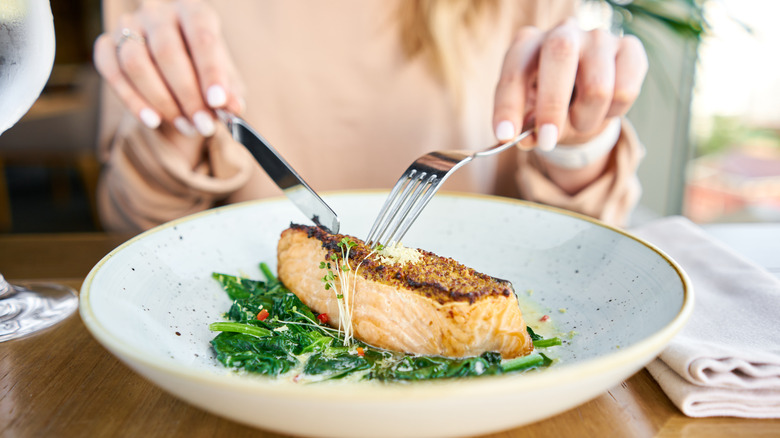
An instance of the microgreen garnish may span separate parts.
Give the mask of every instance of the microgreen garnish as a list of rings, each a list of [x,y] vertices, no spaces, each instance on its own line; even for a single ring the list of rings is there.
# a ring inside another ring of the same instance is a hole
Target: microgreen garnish
[[[320,262],[320,269],[326,269],[326,274],[322,277],[322,281],[326,290],[334,290],[339,311],[339,329],[343,334],[343,344],[347,346],[351,345],[353,337],[352,316],[352,312],[354,304],[354,295],[349,292],[354,292],[354,285],[351,289],[349,276],[351,269],[349,262],[349,258],[350,252],[357,244],[347,237],[343,237],[339,243],[337,244],[340,250],[340,258],[335,252],[331,254],[329,258],[337,265],[336,273],[332,268],[331,262]],[[357,270],[354,274],[356,277]]]
[[[335,272],[330,262],[324,261],[320,262],[319,268],[326,270],[326,274],[321,279],[326,290],[334,290],[339,311],[339,329],[343,334],[344,346],[350,346],[354,336],[352,324],[352,314],[354,307],[354,292],[356,288],[358,270],[364,261],[374,254],[376,250],[372,251],[358,264],[353,273],[349,263],[351,250],[356,247],[358,243],[345,236],[337,243],[339,254],[334,252],[328,257],[336,266]],[[352,281],[350,285],[350,277],[352,277]]]

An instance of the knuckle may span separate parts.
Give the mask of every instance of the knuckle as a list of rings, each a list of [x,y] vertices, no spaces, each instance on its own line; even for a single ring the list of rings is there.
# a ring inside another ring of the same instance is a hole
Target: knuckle
[[[588,32],[588,37],[591,43],[592,44],[598,47],[601,47],[609,45],[614,45],[618,38],[616,37],[604,29],[596,28]]]
[[[501,90],[519,86],[523,80],[523,76],[518,69],[510,68],[502,72],[499,78],[497,85],[497,89]]]
[[[222,76],[221,74],[222,70],[214,63],[205,63],[200,69],[199,74],[203,77],[204,83],[208,83],[215,78],[218,78]]]
[[[188,41],[193,45],[202,49],[210,50],[217,45],[218,37],[209,27],[198,25],[193,28],[193,32],[188,35]]]
[[[199,89],[198,89],[197,84],[189,84],[188,84],[175,87],[175,99],[178,103],[177,106],[180,107],[183,112],[191,116],[200,110],[205,109],[204,101]]]
[[[122,68],[126,74],[132,77],[136,77],[140,75],[144,72],[144,63],[142,59],[138,56],[122,56],[118,58]]]
[[[136,96],[132,93],[129,87],[114,87],[113,89],[116,94],[119,98],[124,104],[128,108],[132,108],[134,107],[133,103],[137,102]]]
[[[148,43],[149,49],[153,54],[156,59],[176,59],[176,55],[180,52],[180,46],[172,33],[167,31],[156,34],[155,38],[150,40]]]
[[[494,114],[500,116],[496,118],[502,119],[506,118],[511,115],[512,117],[518,113],[519,109],[517,105],[507,99],[497,99],[494,104],[493,110]]]
[[[119,82],[122,78],[121,74],[118,70],[106,69],[102,69],[98,68],[98,71],[107,83],[113,86]]]
[[[135,14],[129,13],[124,13],[119,16],[119,17],[117,21],[118,28],[128,27],[132,25],[135,21]],[[140,9],[137,13],[141,13]]]
[[[570,118],[570,122],[573,128],[578,131],[583,132],[589,131],[592,126],[596,123],[591,114],[582,113],[582,112],[577,111],[572,113]]]
[[[616,89],[612,98],[613,105],[630,106],[637,98],[639,94],[639,90],[624,88]]]
[[[553,100],[552,101],[548,100],[549,101],[542,102],[540,101],[538,105],[538,110],[539,116],[548,119],[552,119],[556,120],[568,113],[569,107],[568,102],[564,102]]]
[[[576,32],[580,30],[578,24],[577,19],[570,16],[551,29],[550,33],[561,32]]]
[[[622,36],[621,42],[625,47],[631,50],[634,50],[638,52],[645,52],[644,46],[640,39],[634,35],[629,35]]]
[[[516,31],[513,39],[513,43],[519,43],[535,37],[541,32],[538,28],[531,26],[524,26]]]
[[[156,96],[149,99],[152,101],[150,102],[160,113],[164,119],[171,120],[175,119],[180,113],[178,106],[170,99],[162,96]]]
[[[645,72],[647,71],[649,63],[646,51],[643,44],[640,39],[633,35],[629,35],[624,37],[623,37],[620,43],[622,50],[632,54],[635,60],[635,64],[640,71]]]
[[[599,102],[603,102],[611,99],[614,91],[614,86],[610,86],[603,76],[595,75],[585,79],[577,92],[578,95],[583,101],[591,103]]]
[[[176,10],[168,3],[164,3],[156,2],[146,2],[139,13],[141,16],[140,21],[144,23],[148,29],[148,33],[152,34],[163,31],[168,28],[178,27],[178,18]]]
[[[187,0],[182,2],[178,11],[183,20],[189,23],[192,27],[198,31],[218,32],[220,29],[220,21],[217,15],[208,4],[197,0]]]
[[[204,31],[209,31],[214,32],[219,30],[220,25],[220,21],[217,14],[213,13],[210,9],[203,7],[205,8],[199,8],[193,12],[193,18],[197,27]]]
[[[493,108],[494,114],[511,115],[513,116],[519,112],[522,106],[522,102],[518,95],[512,92],[511,89],[507,89],[497,88],[493,104]]]
[[[544,42],[542,50],[546,52],[550,55],[558,59],[567,59],[578,56],[579,49],[576,37],[570,32],[554,32]]]
[[[143,2],[139,12],[142,15],[150,17],[158,17],[163,14],[169,14],[172,9],[168,2],[163,2],[156,0],[148,0]]]

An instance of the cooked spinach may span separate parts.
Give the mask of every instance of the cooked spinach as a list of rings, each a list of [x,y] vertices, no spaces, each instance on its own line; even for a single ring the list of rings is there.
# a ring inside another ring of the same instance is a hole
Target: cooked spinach
[[[220,332],[211,342],[217,359],[227,367],[270,376],[289,375],[293,380],[308,382],[338,379],[352,375],[357,378],[384,381],[413,381],[510,373],[536,368],[549,366],[553,361],[542,353],[536,352],[520,358],[505,360],[496,352],[487,352],[477,357],[459,358],[411,355],[380,349],[355,340],[348,346],[344,346],[341,333],[325,324],[328,316],[316,314],[305,305],[276,278],[266,264],[261,264],[260,268],[266,278],[263,282],[219,273],[211,274],[220,284],[233,302],[225,317],[230,321],[211,323],[210,330]],[[528,329],[536,348],[560,344],[560,338],[545,339]]]
[[[548,338],[544,338],[540,335],[536,334],[531,327],[527,326],[527,330],[535,348],[545,348],[555,346],[562,345],[562,340],[558,337]]]

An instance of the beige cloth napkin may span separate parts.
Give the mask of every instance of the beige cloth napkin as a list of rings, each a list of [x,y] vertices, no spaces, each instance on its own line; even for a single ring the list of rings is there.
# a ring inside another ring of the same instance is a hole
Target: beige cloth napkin
[[[691,280],[695,296],[694,310],[688,323],[656,360],[647,366],[648,370],[673,402],[687,415],[693,417],[727,416],[757,418],[780,418],[780,281],[765,270],[735,253],[688,220],[681,217],[670,217],[655,221],[631,231],[636,235],[657,246],[680,264]]]

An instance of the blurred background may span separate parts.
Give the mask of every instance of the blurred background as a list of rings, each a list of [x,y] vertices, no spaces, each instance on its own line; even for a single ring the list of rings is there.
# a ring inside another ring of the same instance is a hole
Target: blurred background
[[[100,0],[52,0],[51,5],[54,21],[57,46],[53,70],[48,83],[39,99],[21,121],[0,136],[0,231],[5,233],[90,231],[98,228],[94,210],[94,194],[99,168],[95,153],[99,80],[92,66],[92,45],[100,30]]]
[[[757,221],[780,222],[780,59],[777,55],[780,44],[780,27],[776,21],[780,14],[780,2],[755,0],[728,0],[706,2],[707,19],[712,29],[712,35],[703,39],[699,49],[699,61],[692,103],[691,138],[692,158],[686,166],[683,213],[698,222]]]
[[[629,115],[648,151],[639,173],[644,192],[633,221],[635,225],[660,216],[682,214],[699,223],[726,222],[780,221],[780,58],[776,57],[780,41],[780,26],[773,22],[780,14],[780,2],[760,0],[585,0],[580,18],[585,27],[607,27],[614,31],[636,34],[645,43],[651,67],[641,96]],[[56,63],[46,89],[29,113],[15,126],[0,137],[0,233],[74,232],[99,230],[93,199],[99,171],[96,153],[97,107],[100,83],[91,63],[92,44],[100,31],[100,0],[57,0],[52,2],[57,40]]]

